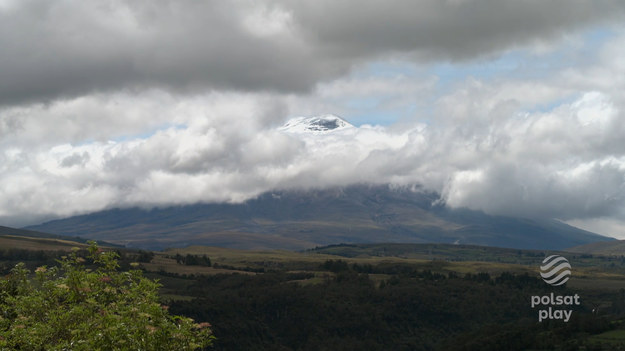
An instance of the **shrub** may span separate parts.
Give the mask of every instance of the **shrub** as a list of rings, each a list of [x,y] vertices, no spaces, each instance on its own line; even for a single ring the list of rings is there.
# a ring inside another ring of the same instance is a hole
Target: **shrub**
[[[195,324],[191,318],[170,315],[166,307],[160,304],[158,298],[159,283],[144,277],[139,269],[120,273],[117,253],[100,250],[94,242],[90,244],[87,260],[77,255],[77,250],[59,260],[60,267],[38,267],[33,275],[22,263],[16,265],[8,276],[0,281],[0,349],[39,350],[193,350],[211,345],[214,337],[208,323]],[[94,269],[85,268],[84,262],[95,264]]]

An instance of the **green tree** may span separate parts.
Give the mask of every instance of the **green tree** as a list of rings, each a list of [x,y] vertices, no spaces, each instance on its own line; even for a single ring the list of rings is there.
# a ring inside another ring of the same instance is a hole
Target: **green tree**
[[[118,254],[98,249],[95,243],[90,243],[87,260],[96,265],[95,269],[86,268],[84,264],[86,260],[74,252],[59,261],[60,267],[38,267],[33,278],[29,279],[31,272],[21,263],[15,266],[9,275],[0,281],[0,350],[194,350],[211,345],[214,339],[209,323],[196,323],[190,318],[170,315],[166,306],[160,304],[158,298],[159,283],[144,277],[139,269],[119,273]]]

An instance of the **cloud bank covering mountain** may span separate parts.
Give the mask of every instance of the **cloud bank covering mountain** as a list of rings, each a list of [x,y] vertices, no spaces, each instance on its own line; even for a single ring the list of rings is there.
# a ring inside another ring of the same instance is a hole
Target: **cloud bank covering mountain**
[[[360,183],[418,184],[441,195],[441,201],[451,208],[466,207],[494,214],[560,219],[604,234],[622,237],[625,229],[625,95],[625,26],[625,5],[620,1],[450,1],[330,2],[241,1],[91,2],[74,1],[0,0],[0,148],[0,224],[25,225],[48,219],[117,207],[162,206],[200,202],[241,202],[273,189],[319,188]],[[292,118],[321,116],[334,113],[351,124],[339,133],[293,133],[280,128]]]

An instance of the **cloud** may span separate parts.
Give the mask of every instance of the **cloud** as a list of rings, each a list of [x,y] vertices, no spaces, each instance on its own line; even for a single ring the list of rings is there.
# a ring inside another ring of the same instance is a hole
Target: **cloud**
[[[289,134],[256,122],[269,110],[261,111],[262,97],[231,95],[226,98],[207,96],[180,101],[169,113],[191,116],[184,126],[172,126],[145,137],[116,141],[92,142],[79,145],[65,144],[32,152],[16,148],[2,153],[1,204],[4,216],[26,213],[46,217],[82,213],[118,206],[158,206],[199,202],[240,202],[272,189],[306,188],[347,185],[359,182],[406,184],[420,184],[427,189],[440,192],[448,206],[474,208],[491,213],[535,217],[555,217],[568,220],[618,215],[625,209],[624,179],[625,175],[625,155],[605,153],[621,140],[614,128],[622,118],[620,113],[601,92],[589,92],[548,112],[525,113],[497,121],[499,117],[491,113],[491,128],[473,128],[473,121],[469,118],[451,128],[418,123],[407,129],[367,126],[325,135]],[[198,112],[216,110],[219,114],[207,116]],[[212,104],[201,107],[200,102]],[[494,103],[492,110],[499,111]]]
[[[422,1],[416,2],[393,0],[383,4],[373,1],[365,1],[356,6],[349,2],[319,1],[302,4],[294,12],[294,16],[304,29],[311,29],[309,36],[347,57],[364,54],[369,55],[389,52],[410,53],[422,58],[462,60],[488,56],[513,47],[562,37],[564,33],[599,21],[614,20],[623,15],[623,5],[614,1],[591,2],[585,1],[561,2],[519,1]]]
[[[144,89],[149,87],[185,93],[212,90],[299,92],[311,91],[318,83],[330,81],[350,71],[356,64],[393,57],[420,62],[436,60],[460,61],[493,56],[508,50],[529,45],[541,45],[561,39],[565,34],[597,23],[618,22],[625,13],[625,5],[620,1],[486,1],[395,0],[386,2],[362,1],[356,7],[352,1],[291,2],[287,1],[166,1],[160,2],[111,0],[103,2],[26,0],[18,2],[7,1],[0,10],[0,103],[12,105],[36,101],[49,101],[123,89]]]
[[[625,239],[625,221],[621,219],[623,218],[621,213],[620,219],[617,217],[602,217],[586,219],[579,219],[568,221],[567,223],[582,229],[597,233],[605,233],[613,236],[621,240]]]
[[[623,2],[609,1],[495,2],[481,1],[359,2],[359,7],[350,2],[215,1],[127,2],[53,2],[30,0],[0,2],[0,175],[0,221],[8,225],[31,224],[43,218],[74,215],[119,206],[162,206],[200,202],[241,202],[268,190],[349,185],[356,182],[414,184],[440,193],[447,206],[473,208],[496,214],[557,218],[609,230],[625,222],[625,117],[624,72],[625,36],[616,23],[612,35],[589,49],[588,38],[574,34],[597,24],[604,29],[623,16]],[[337,113],[359,127],[350,131],[325,135],[294,135],[277,130],[288,117]],[[478,65],[484,65],[490,74],[479,74]],[[449,72],[439,69],[442,61]],[[489,71],[489,63],[500,65]]]

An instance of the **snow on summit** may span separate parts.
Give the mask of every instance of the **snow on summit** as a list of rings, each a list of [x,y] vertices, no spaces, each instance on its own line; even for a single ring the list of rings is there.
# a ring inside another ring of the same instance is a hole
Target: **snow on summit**
[[[353,125],[336,115],[329,114],[310,117],[296,117],[289,120],[282,127],[278,128],[283,131],[294,133],[325,133],[355,128]]]

